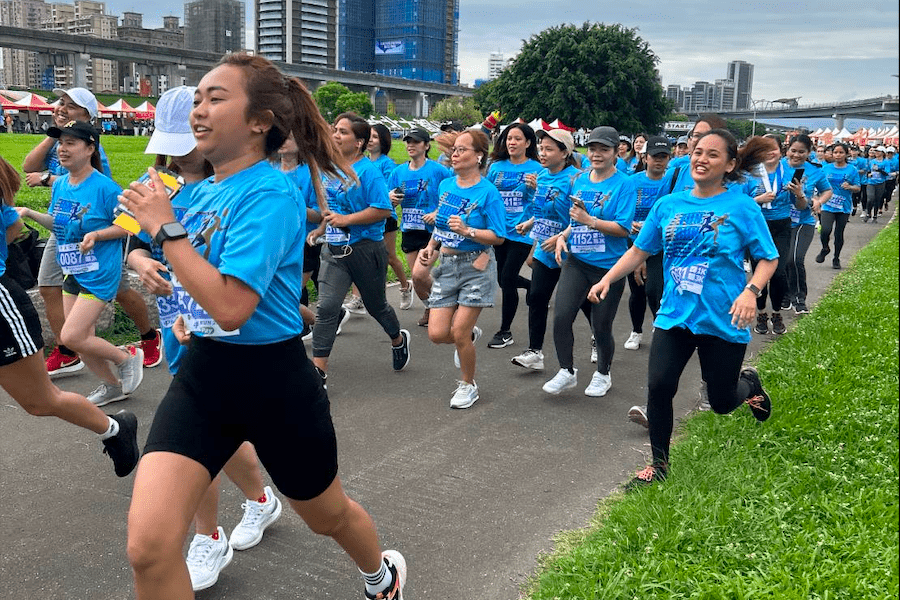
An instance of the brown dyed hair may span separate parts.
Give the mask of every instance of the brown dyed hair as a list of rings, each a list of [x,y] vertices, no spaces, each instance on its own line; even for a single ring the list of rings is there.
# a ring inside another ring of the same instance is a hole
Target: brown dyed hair
[[[725,174],[723,179],[727,181],[742,181],[744,177],[743,172],[749,172],[757,165],[763,162],[766,154],[770,151],[773,140],[757,136],[752,137],[744,146],[738,149],[736,138],[727,129],[713,129],[702,135],[700,139],[713,135],[720,137],[726,144],[729,159],[736,159],[736,166],[732,171]]]
[[[363,142],[359,150],[359,154],[364,154],[367,148],[368,143],[371,136],[371,125],[364,119],[354,112],[345,112],[338,115],[334,118],[333,123],[336,126],[338,122],[344,119],[349,121],[353,132],[356,139]]]
[[[15,195],[21,186],[21,179],[19,173],[4,159],[0,156],[0,196],[5,204],[9,206],[14,206],[15,202]]]
[[[473,142],[473,148],[476,153],[482,155],[482,159],[480,162],[480,171],[484,172],[487,167],[490,147],[488,138],[482,131],[469,129],[459,133],[456,140],[454,142],[458,141],[458,137],[468,133],[471,137]]]

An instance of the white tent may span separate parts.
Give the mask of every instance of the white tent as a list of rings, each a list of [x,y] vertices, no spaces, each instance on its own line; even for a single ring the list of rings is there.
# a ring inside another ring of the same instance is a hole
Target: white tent
[[[839,140],[843,140],[852,136],[852,135],[844,126],[834,137]]]

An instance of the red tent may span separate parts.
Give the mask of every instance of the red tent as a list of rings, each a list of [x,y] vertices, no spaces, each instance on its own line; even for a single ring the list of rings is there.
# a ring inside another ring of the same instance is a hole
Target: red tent
[[[99,110],[100,115],[109,116],[124,113],[136,113],[135,109],[122,99],[120,99],[104,108]]]
[[[146,101],[141,104],[135,108],[136,113],[134,118],[141,119],[153,119],[155,116],[155,107],[148,101]]]
[[[17,114],[21,108],[11,100],[0,94],[0,103],[4,112],[8,111],[12,114]]]
[[[562,129],[566,131],[572,132],[576,129],[566,125],[558,119],[556,119],[549,124],[549,128],[554,129]]]
[[[32,93],[27,93],[20,99],[15,101],[14,103],[18,108],[19,110],[32,111],[36,111],[42,114],[52,114],[54,108],[49,104],[47,103],[45,98]]]

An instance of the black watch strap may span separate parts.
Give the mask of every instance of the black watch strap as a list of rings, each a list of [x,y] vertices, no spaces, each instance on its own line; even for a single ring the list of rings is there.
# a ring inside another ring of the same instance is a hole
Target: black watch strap
[[[188,234],[184,227],[181,223],[176,221],[168,223],[162,225],[154,238],[157,245],[162,246],[165,241],[187,238]]]

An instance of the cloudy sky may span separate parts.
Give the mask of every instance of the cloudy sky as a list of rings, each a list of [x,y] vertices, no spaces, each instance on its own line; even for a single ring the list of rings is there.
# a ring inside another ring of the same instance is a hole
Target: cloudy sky
[[[660,59],[659,68],[664,84],[692,85],[696,80],[712,81],[726,76],[727,62],[740,59],[755,64],[753,98],[770,99],[801,96],[801,104],[872,97],[885,94],[898,95],[900,20],[900,12],[893,2],[858,2],[835,0],[783,2],[700,0],[674,2],[638,0],[599,3],[588,0],[460,0],[459,56],[463,83],[486,77],[489,53],[500,50],[507,58],[517,54],[524,40],[553,25],[590,21],[617,23],[636,30]],[[183,1],[159,0],[153,13],[136,0],[108,0],[108,10],[117,14],[126,9],[144,13],[144,27],[160,27],[162,14],[183,15]],[[252,43],[253,0],[246,0],[248,45]]]

